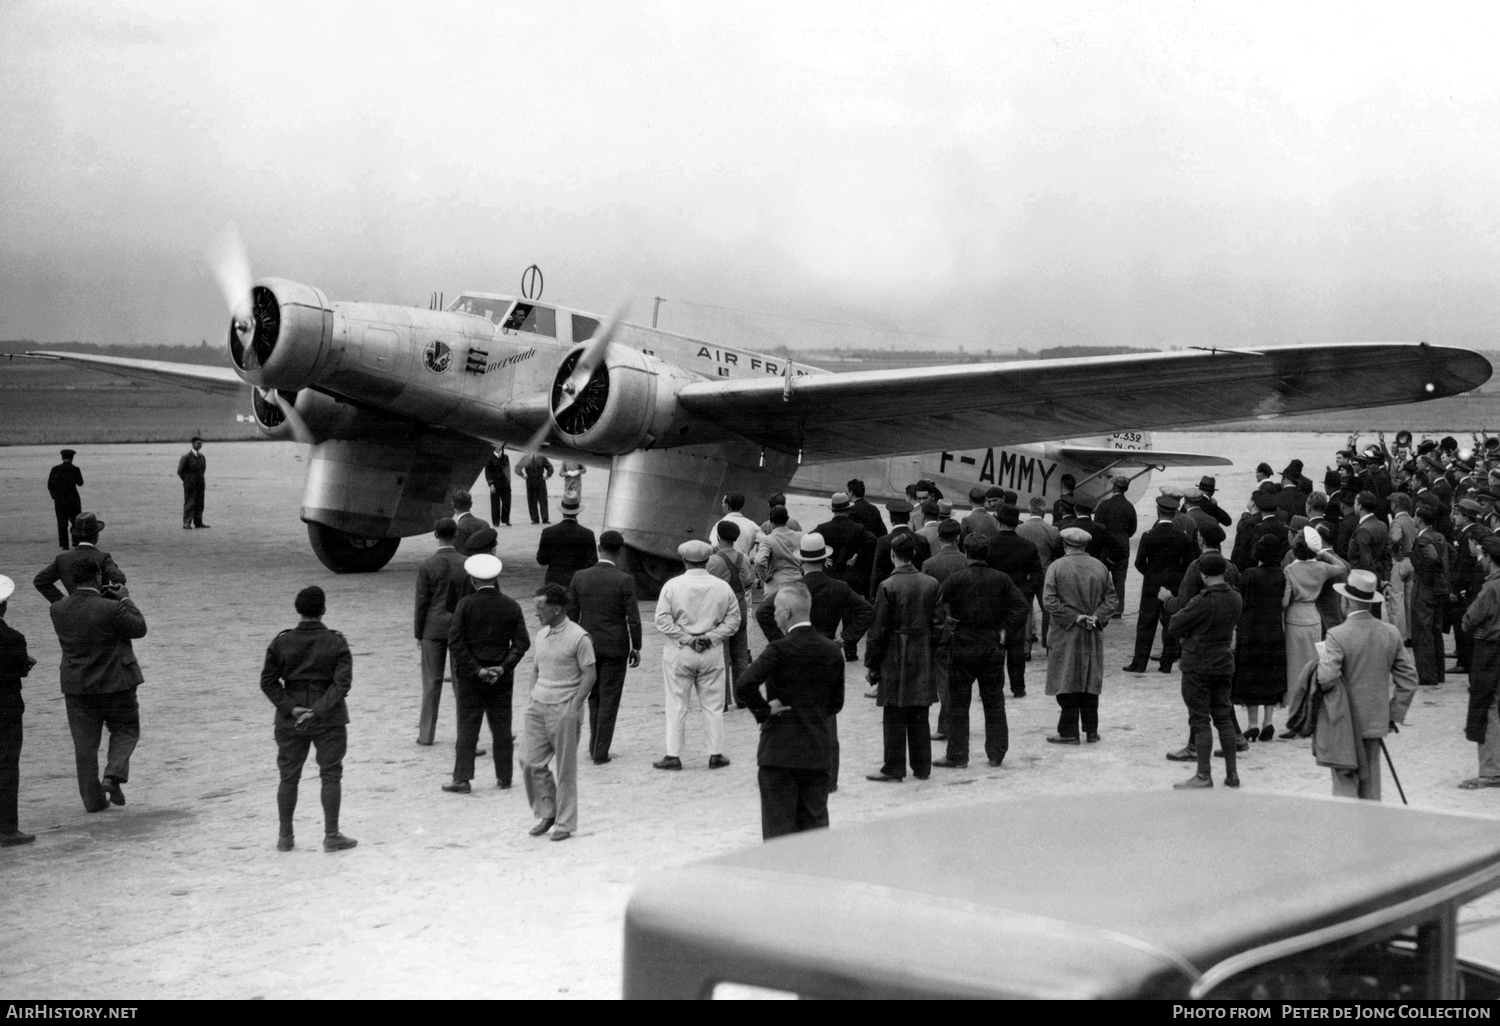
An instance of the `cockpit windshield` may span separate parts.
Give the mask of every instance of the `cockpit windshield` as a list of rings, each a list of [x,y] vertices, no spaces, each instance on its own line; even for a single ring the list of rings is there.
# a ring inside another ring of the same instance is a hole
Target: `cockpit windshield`
[[[485,317],[493,323],[499,324],[514,300],[506,298],[490,298],[467,295],[461,295],[448,308],[449,312],[456,312]]]

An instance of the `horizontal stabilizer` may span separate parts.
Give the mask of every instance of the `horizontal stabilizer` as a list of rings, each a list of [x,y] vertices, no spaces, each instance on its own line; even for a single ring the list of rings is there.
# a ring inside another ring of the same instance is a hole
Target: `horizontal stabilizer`
[[[1106,466],[1163,468],[1170,467],[1229,466],[1234,462],[1227,458],[1196,453],[1067,445],[1046,446],[1048,456],[1061,461],[1065,460],[1090,470],[1097,470]]]

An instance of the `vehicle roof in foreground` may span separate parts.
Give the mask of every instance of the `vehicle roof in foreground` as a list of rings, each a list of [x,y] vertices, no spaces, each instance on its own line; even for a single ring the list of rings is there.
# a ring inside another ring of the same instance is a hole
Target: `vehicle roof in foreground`
[[[1066,997],[1179,994],[1226,959],[1309,935],[1500,887],[1500,822],[1355,801],[1218,791],[1193,793],[1161,792],[1037,798],[941,810],[798,835],[658,874],[638,888],[627,913],[627,962],[633,941],[652,934],[652,948],[660,948],[665,928],[686,954],[696,946],[730,950],[738,982],[786,987],[786,966],[800,966],[803,992],[868,990],[871,969],[894,991],[956,995]]]

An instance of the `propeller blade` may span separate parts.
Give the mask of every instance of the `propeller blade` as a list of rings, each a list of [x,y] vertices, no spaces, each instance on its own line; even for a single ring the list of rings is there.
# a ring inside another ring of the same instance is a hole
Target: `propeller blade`
[[[206,252],[206,258],[220,289],[231,317],[234,328],[242,344],[249,348],[253,335],[252,298],[253,278],[248,255],[234,222],[228,222],[213,239]]]
[[[563,387],[564,396],[553,413],[561,414],[571,407],[604,360],[608,348],[628,312],[628,303],[621,301],[601,331],[592,338]]]
[[[283,413],[296,441],[300,443],[312,445],[317,441],[304,420],[293,404],[289,403],[276,389],[263,390],[263,395],[272,400]]]

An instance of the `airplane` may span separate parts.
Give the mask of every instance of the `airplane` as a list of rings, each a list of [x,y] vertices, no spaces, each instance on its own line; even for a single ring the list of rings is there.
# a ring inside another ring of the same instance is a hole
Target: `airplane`
[[[1417,402],[1463,393],[1487,382],[1493,369],[1482,355],[1458,348],[1396,343],[1283,346],[1256,350],[1207,347],[1162,353],[833,373],[782,357],[721,345],[521,296],[466,291],[443,309],[331,300],[317,287],[271,276],[248,283],[244,301],[233,302],[226,341],[232,368],[69,353],[28,354],[213,392],[237,393],[250,383],[252,414],[264,435],[310,445],[301,511],[315,556],[335,573],[374,572],[388,564],[403,537],[429,533],[438,518],[451,515],[451,493],[474,483],[492,447],[504,444],[610,470],[602,524],[624,535],[628,567],[648,596],[681,567],[676,551],[683,541],[707,538],[726,492],[829,494],[861,476],[871,499],[899,497],[917,476],[932,478],[964,506],[969,486],[989,480],[1029,497],[1055,497],[1062,473],[1075,473],[1082,496],[1102,493],[1110,470],[1135,468],[1134,495],[1153,467],[1230,463],[1224,458],[1153,451],[1149,432],[1256,418]]]

